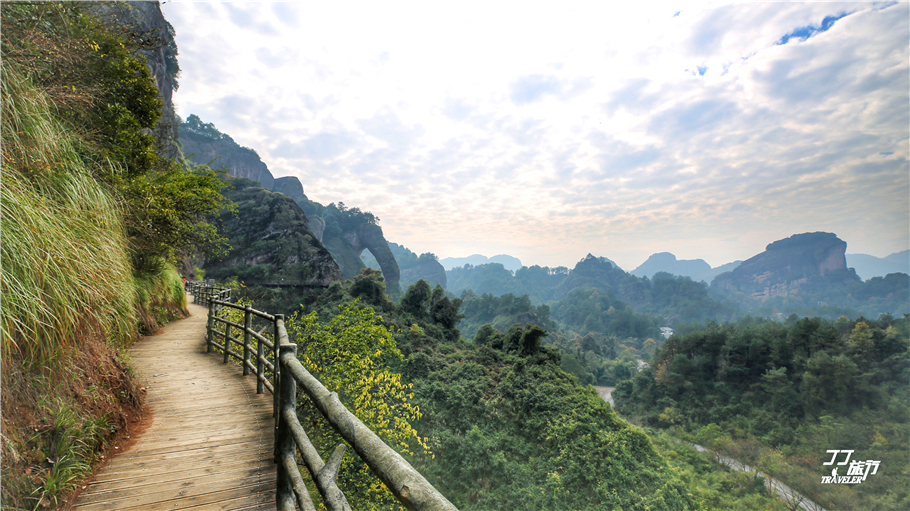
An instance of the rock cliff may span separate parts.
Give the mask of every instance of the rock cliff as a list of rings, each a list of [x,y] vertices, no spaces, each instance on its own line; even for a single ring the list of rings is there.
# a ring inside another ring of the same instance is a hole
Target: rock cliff
[[[206,275],[218,279],[225,279],[237,276],[239,280],[248,284],[317,284],[324,285],[334,281],[343,281],[344,277],[331,255],[309,229],[307,219],[300,207],[287,196],[269,191],[249,180],[237,179],[231,181],[235,187],[224,194],[237,205],[237,212],[222,211],[217,223],[228,238],[231,250],[221,258],[211,258],[205,263]]]
[[[765,302],[771,298],[792,296],[804,291],[861,281],[846,265],[845,253],[847,244],[833,233],[815,232],[795,235],[769,244],[765,251],[743,262],[732,271],[717,276],[712,283],[712,288],[724,292],[743,295],[756,301]]]
[[[229,175],[252,180],[259,183],[268,190],[272,190],[275,180],[266,165],[254,150],[239,145],[228,135],[217,130],[212,123],[205,123],[197,116],[191,114],[179,127],[180,139],[185,157],[196,164],[207,165],[213,169],[226,171]],[[287,183],[283,182],[284,187],[288,187]],[[302,185],[299,192],[303,193]]]
[[[173,107],[172,94],[178,87],[178,77],[180,70],[177,60],[177,49],[174,30],[170,23],[165,20],[158,1],[137,1],[135,2],[91,2],[89,9],[94,16],[116,31],[124,34],[139,48],[139,52],[146,60],[147,65],[156,83],[163,104],[162,114],[156,125],[155,134],[159,144],[158,150],[161,155],[168,158],[179,158],[177,119]]]
[[[274,178],[267,166],[253,149],[240,146],[229,135],[222,133],[211,123],[205,123],[197,116],[191,114],[179,127],[183,151],[187,158],[194,163],[207,165],[217,170],[224,170],[232,176],[249,179],[259,183],[268,190],[281,193],[293,199],[302,209],[309,223],[310,232],[328,249],[343,274],[353,279],[365,266],[359,257],[367,248],[379,262],[389,295],[397,296],[400,292],[400,271],[380,228],[375,222],[373,215],[360,213],[357,208],[346,210],[341,202],[337,208],[333,204],[326,207],[308,199],[298,178],[293,176]]]

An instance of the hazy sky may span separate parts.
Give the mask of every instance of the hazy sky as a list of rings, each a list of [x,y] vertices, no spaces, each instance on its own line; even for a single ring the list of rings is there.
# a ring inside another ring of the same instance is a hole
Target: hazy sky
[[[610,2],[468,2],[389,2],[223,3],[165,2],[163,12],[176,29],[182,73],[175,101],[180,116],[195,114],[259,154],[276,177],[297,175],[310,199],[326,204],[340,201],[377,214],[387,239],[421,253],[429,250],[442,257],[508,253],[528,264],[572,266],[588,253],[608,257],[630,271],[655,252],[669,251],[681,258],[703,258],[713,266],[755,255],[771,242],[804,231],[832,231],[848,242],[847,252],[882,256],[910,248],[910,145],[910,15],[907,3],[641,3],[642,7],[616,7]]]

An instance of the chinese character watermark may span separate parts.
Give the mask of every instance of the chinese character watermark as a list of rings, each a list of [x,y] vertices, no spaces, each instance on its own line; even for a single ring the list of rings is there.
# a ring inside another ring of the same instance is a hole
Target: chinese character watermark
[[[839,466],[848,465],[846,475],[839,476],[837,467],[833,468],[830,476],[822,476],[821,484],[858,484],[864,482],[869,475],[876,475],[881,461],[873,460],[860,461],[858,460],[849,461],[855,450],[827,450],[826,453],[833,453],[831,459],[822,465],[834,465],[839,455],[843,453],[844,457],[843,461],[835,464]]]

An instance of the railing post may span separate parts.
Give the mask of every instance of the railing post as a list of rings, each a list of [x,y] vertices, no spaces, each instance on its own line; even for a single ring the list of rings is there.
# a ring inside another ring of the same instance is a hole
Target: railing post
[[[226,321],[225,325],[225,329],[223,343],[224,350],[223,363],[228,363],[230,355],[229,354],[230,340],[231,328],[232,328],[230,323]]]
[[[214,348],[213,345],[214,316],[215,316],[213,304],[209,303],[208,319],[206,331],[206,350],[208,353],[212,352]]]
[[[290,475],[287,471],[285,460],[293,460],[296,465],[296,444],[285,421],[280,420],[282,410],[277,412],[278,422],[275,440],[275,449],[278,463],[277,470],[277,483],[276,502],[278,510],[294,510],[296,505],[296,497],[293,490],[293,483]],[[296,411],[296,380],[292,377],[280,378],[280,389],[275,393],[281,396],[279,402],[282,409],[289,409]],[[276,338],[276,347],[278,347],[278,357],[276,357],[276,368],[280,363],[280,357],[289,354],[296,359],[296,344],[283,344],[279,346]]]
[[[275,427],[277,432],[279,410],[279,391],[281,368],[279,358],[279,346],[281,342],[280,330],[284,330],[284,315],[276,313],[274,323],[274,334],[273,343],[274,349],[273,396],[273,413],[276,420]]]
[[[245,376],[249,375],[251,333],[250,331],[251,327],[251,305],[246,304],[244,308],[244,326],[243,369],[243,375]]]
[[[265,367],[264,362],[264,353],[265,345],[261,339],[257,338],[257,365],[256,363],[257,371],[257,394],[262,394],[264,390]]]

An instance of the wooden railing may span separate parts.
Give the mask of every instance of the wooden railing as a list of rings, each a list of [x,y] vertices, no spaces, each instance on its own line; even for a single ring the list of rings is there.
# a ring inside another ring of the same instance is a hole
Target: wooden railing
[[[257,394],[267,389],[273,394],[273,414],[275,418],[275,461],[278,465],[276,502],[278,511],[292,511],[296,506],[305,511],[316,511],[297,464],[298,450],[328,511],[347,511],[353,509],[335,481],[346,449],[345,443],[337,446],[327,462],[323,461],[297,418],[297,385],[339,434],[354,450],[407,509],[422,511],[458,511],[455,507],[400,455],[386,444],[345,407],[334,392],[329,392],[296,358],[297,345],[289,342],[283,315],[273,315],[252,309],[250,305],[238,305],[221,298],[230,294],[230,290],[219,289],[203,283],[189,283],[188,288],[194,295],[194,303],[204,301],[209,307],[206,337],[207,351],[221,350],[226,364],[233,358],[242,364],[244,376],[253,373],[257,379]],[[243,325],[226,317],[230,310],[243,312]],[[266,322],[258,332],[253,327],[254,317]],[[274,342],[262,334],[269,329]]]
[[[221,288],[215,287],[212,281],[191,281],[186,284],[186,290],[194,295],[194,303],[208,307],[209,302],[214,299],[225,301],[230,301],[231,290],[227,288]]]

